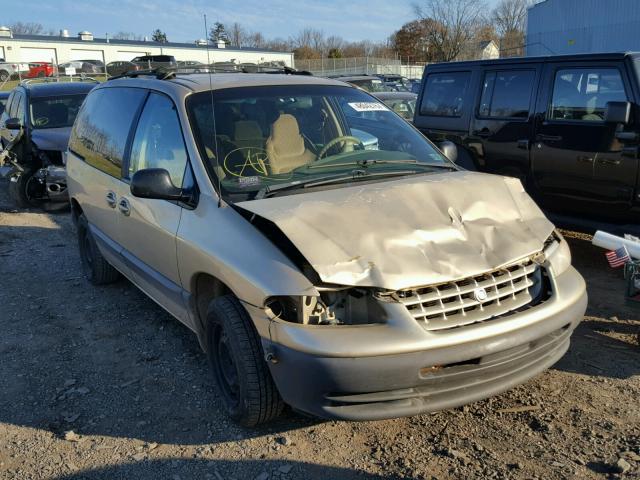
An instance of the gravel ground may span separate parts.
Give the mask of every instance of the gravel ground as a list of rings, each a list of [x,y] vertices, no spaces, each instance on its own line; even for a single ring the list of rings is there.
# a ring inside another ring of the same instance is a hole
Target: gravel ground
[[[575,264],[588,281],[590,300],[586,318],[574,335],[571,349],[557,365],[532,381],[502,395],[455,410],[395,420],[360,423],[320,421],[287,412],[281,420],[260,429],[245,431],[225,419],[204,356],[192,334],[125,280],[107,287],[94,287],[82,279],[74,231],[69,215],[14,211],[6,197],[6,184],[0,184],[0,331],[0,479],[211,479],[216,480],[438,478],[640,478],[640,347],[636,344],[640,321],[640,305],[625,303],[622,272],[608,269],[602,251],[591,246],[585,236],[570,234]]]

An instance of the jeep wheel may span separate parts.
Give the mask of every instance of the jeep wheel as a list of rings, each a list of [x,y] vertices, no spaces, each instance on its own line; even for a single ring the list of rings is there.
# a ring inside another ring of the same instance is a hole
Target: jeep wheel
[[[10,76],[8,72],[4,70],[0,70],[0,82],[4,82],[8,80]]]
[[[83,271],[88,280],[95,285],[100,285],[112,283],[118,280],[120,274],[114,267],[107,262],[100,252],[94,238],[90,231],[86,217],[82,214],[78,217],[77,226],[77,233],[81,260]]]
[[[213,300],[209,306],[207,314],[207,354],[224,408],[230,417],[243,426],[252,427],[273,419],[281,413],[284,404],[273,381],[263,354],[259,336],[249,316],[237,299],[228,295]]]

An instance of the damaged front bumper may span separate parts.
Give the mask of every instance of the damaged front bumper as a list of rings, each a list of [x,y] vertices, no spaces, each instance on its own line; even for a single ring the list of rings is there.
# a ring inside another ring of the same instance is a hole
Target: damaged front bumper
[[[522,383],[546,369],[560,359],[569,347],[570,335],[581,320],[586,309],[587,299],[584,280],[572,266],[552,280],[553,294],[549,301],[513,315],[442,332],[428,332],[400,307],[393,310],[386,324],[334,327],[301,325],[269,320],[263,309],[247,306],[262,338],[264,350],[275,360],[270,363],[271,373],[284,400],[295,409],[325,418],[352,420],[373,420],[413,415],[455,407],[491,396]]]

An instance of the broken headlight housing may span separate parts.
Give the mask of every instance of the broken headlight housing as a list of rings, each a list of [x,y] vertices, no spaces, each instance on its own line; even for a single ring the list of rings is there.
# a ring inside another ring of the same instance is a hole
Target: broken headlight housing
[[[319,287],[320,296],[280,296],[270,297],[265,303],[265,310],[271,318],[304,325],[358,325],[386,323],[386,314],[380,303],[374,296],[374,289],[366,288],[345,287],[327,288]]]
[[[559,275],[565,272],[571,264],[571,254],[568,244],[562,235],[556,230],[555,230],[545,243],[544,253],[555,275]]]

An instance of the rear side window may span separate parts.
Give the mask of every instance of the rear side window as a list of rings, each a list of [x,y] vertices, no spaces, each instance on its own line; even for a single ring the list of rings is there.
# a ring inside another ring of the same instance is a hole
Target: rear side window
[[[530,102],[535,74],[533,70],[515,70],[509,71],[486,72],[484,79],[478,113],[479,117],[498,118],[528,118]]]
[[[615,68],[575,68],[558,70],[555,75],[551,107],[549,111],[550,118],[556,120],[581,121],[588,121],[603,122],[606,104],[612,101],[627,101],[623,80],[620,71]]]
[[[425,89],[420,110],[420,114],[427,115],[449,117],[458,117],[462,114],[464,105],[463,104],[469,86],[470,78],[470,72],[453,72],[451,73],[435,73],[427,75]]]
[[[147,90],[128,88],[105,88],[93,91],[88,96],[76,120],[70,139],[69,148],[75,153],[81,156],[89,164],[114,177],[120,177],[123,158],[132,123],[147,93]]]

